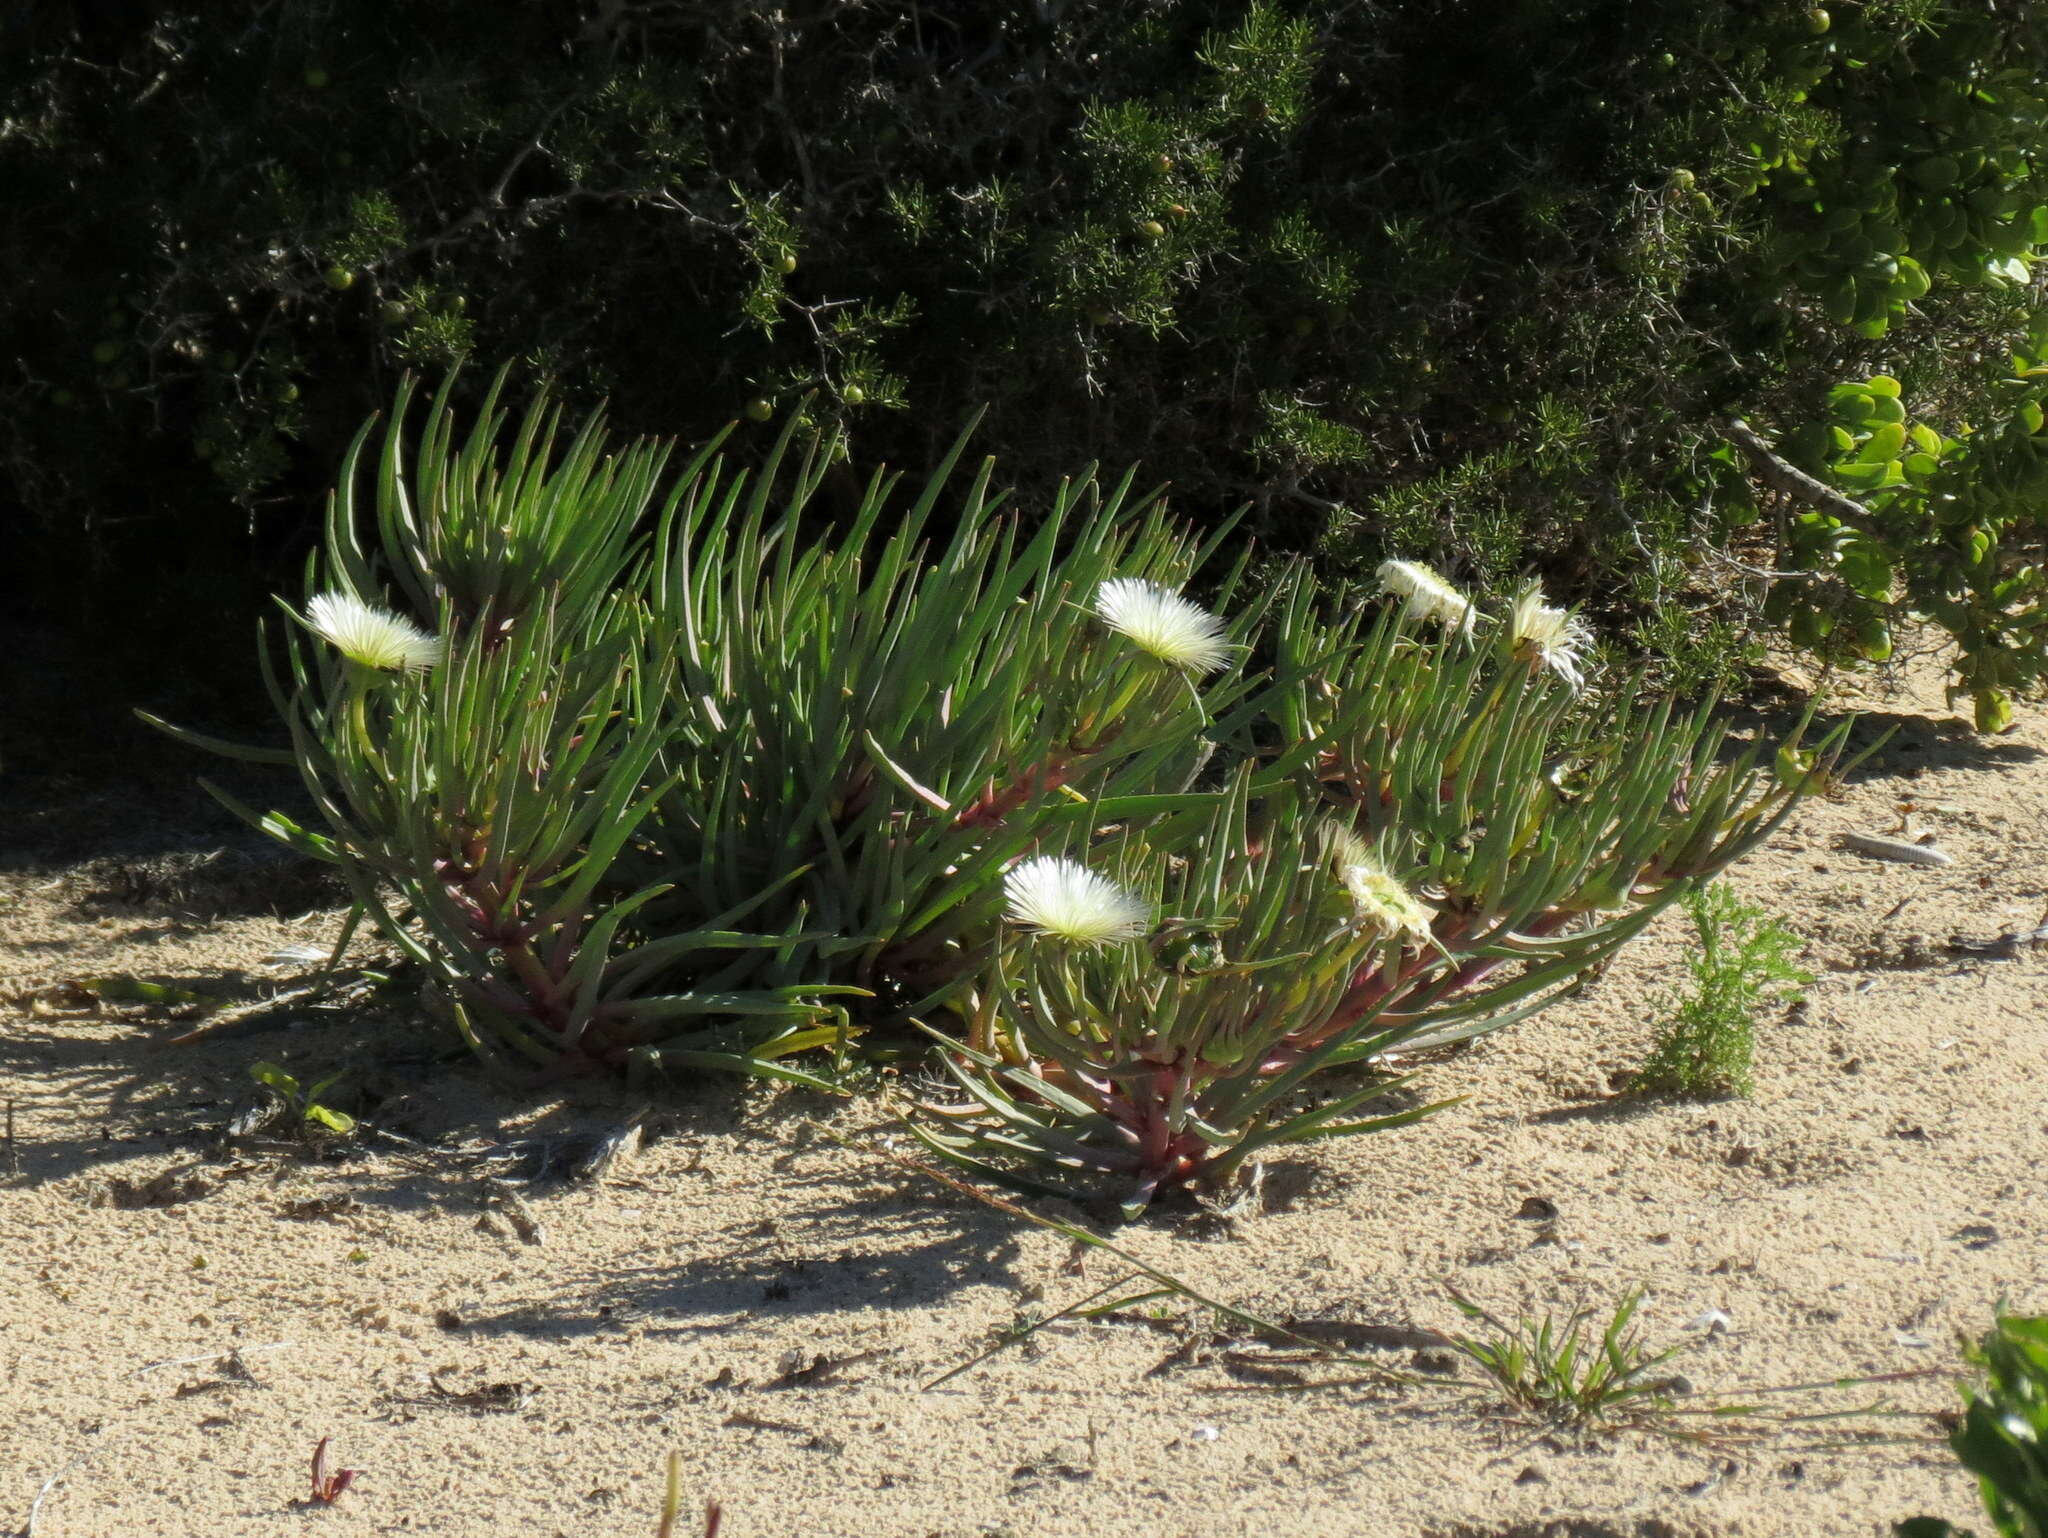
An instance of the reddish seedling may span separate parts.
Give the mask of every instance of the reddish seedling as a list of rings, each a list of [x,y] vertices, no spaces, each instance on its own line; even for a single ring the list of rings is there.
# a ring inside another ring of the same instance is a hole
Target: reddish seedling
[[[656,1538],[683,1538],[678,1524],[681,1518],[682,1494],[682,1454],[672,1450],[668,1456],[665,1496]],[[705,1504],[705,1523],[702,1538],[718,1538],[722,1522],[722,1506],[716,1498],[708,1498]]]
[[[330,1506],[354,1483],[360,1471],[348,1468],[329,1471],[327,1455],[330,1438],[322,1437],[316,1446],[312,1459],[311,1472],[311,1502]]]

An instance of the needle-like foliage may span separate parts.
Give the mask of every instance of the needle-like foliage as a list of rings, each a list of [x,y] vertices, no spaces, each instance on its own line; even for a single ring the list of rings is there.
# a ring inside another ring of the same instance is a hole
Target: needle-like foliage
[[[1096,823],[1090,859],[1147,900],[1159,919],[1142,940],[1085,949],[1042,935],[1006,947],[989,971],[980,1029],[948,1060],[963,1100],[930,1105],[926,1139],[935,1150],[994,1174],[1021,1160],[1056,1190],[1106,1180],[1133,1211],[1175,1185],[1218,1181],[1273,1144],[1402,1126],[1441,1106],[1353,1114],[1395,1086],[1378,1082],[1327,1093],[1321,1069],[1437,1047],[1498,1029],[1539,1009],[1640,930],[1658,910],[1768,836],[1815,771],[1759,767],[1756,746],[1729,758],[1710,711],[1634,710],[1627,694],[1593,705],[1505,625],[1476,640],[1406,603],[1373,609],[1339,599],[1327,620],[1307,582],[1292,587],[1274,625],[1274,666],[1256,703],[1272,732],[1207,803],[1122,807]],[[1820,751],[1832,763],[1839,732]]]
[[[368,426],[350,452],[272,687],[324,829],[248,813],[275,836],[338,866],[383,933],[423,967],[445,1009],[486,1058],[531,1072],[730,1068],[824,1087],[867,1045],[937,1038],[950,1091],[926,1096],[918,1123],[935,1149],[987,1171],[1077,1189],[1107,1181],[1134,1210],[1172,1187],[1223,1178],[1273,1144],[1402,1125],[1436,1107],[1372,1109],[1394,1087],[1379,1079],[1331,1090],[1322,1070],[1475,1036],[1531,1012],[1639,929],[1652,912],[1763,838],[1841,743],[1760,770],[1755,748],[1726,760],[1711,716],[1583,690],[1577,621],[1529,595],[1492,617],[1459,594],[1456,625],[1392,597],[1325,594],[1300,570],[1244,595],[1238,573],[1146,496],[1084,473],[1030,511],[1006,509],[987,465],[961,468],[962,444],[912,496],[878,473],[850,512],[824,517],[817,496],[839,446],[784,436],[757,471],[735,472],[708,446],[671,474],[667,444],[612,445],[593,424],[564,443],[544,402],[515,425],[496,402],[459,435],[443,388],[413,439],[410,385],[379,440]]]

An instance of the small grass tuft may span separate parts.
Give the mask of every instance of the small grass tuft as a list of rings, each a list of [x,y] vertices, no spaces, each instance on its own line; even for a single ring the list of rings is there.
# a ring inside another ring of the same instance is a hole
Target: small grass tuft
[[[1679,1386],[1674,1378],[1655,1371],[1684,1348],[1680,1345],[1653,1353],[1643,1346],[1635,1322],[1644,1295],[1640,1287],[1626,1294],[1603,1325],[1589,1306],[1576,1307],[1561,1323],[1552,1315],[1506,1322],[1452,1288],[1451,1301],[1468,1318],[1486,1325],[1486,1337],[1452,1336],[1453,1347],[1485,1372],[1517,1409],[1541,1421],[1575,1430],[1642,1423],[1673,1408]]]
[[[1681,995],[1666,995],[1660,1002],[1661,1021],[1652,1053],[1632,1082],[1637,1091],[1670,1093],[1701,1099],[1749,1095],[1753,1089],[1754,1031],[1758,1012],[1771,1004],[1789,1001],[1813,978],[1793,961],[1803,940],[1764,910],[1737,897],[1725,883],[1716,883],[1690,891],[1684,901],[1699,941],[1688,962],[1693,986]]]

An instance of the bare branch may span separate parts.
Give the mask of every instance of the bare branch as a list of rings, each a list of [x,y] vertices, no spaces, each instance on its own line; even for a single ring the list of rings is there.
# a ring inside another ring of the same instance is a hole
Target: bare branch
[[[1740,417],[1730,417],[1723,425],[1728,438],[1745,454],[1755,475],[1769,487],[1867,532],[1874,532],[1873,516],[1864,506],[1807,474],[1778,455],[1771,446]]]

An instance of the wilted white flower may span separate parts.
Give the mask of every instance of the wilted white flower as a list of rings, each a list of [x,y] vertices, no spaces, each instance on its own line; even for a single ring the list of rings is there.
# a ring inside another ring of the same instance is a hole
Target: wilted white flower
[[[1434,620],[1448,629],[1469,633],[1476,619],[1476,611],[1468,599],[1430,567],[1422,563],[1391,559],[1381,563],[1376,572],[1382,591],[1405,599],[1405,611],[1420,618]]]
[[[1406,943],[1421,944],[1430,941],[1435,911],[1417,899],[1383,867],[1364,840],[1342,827],[1331,829],[1325,839],[1339,877],[1353,901],[1359,925],[1385,935],[1400,935]]]
[[[306,625],[352,660],[367,667],[390,671],[424,671],[442,660],[443,644],[404,617],[367,603],[350,594],[337,592],[314,596],[307,605]]]
[[[1060,857],[1039,856],[1012,867],[1005,879],[1008,917],[1012,922],[1076,945],[1086,946],[1138,937],[1152,925],[1149,907],[1140,897],[1077,862]]]
[[[1583,687],[1582,652],[1592,644],[1592,637],[1585,625],[1568,611],[1545,605],[1541,586],[1532,582],[1524,586],[1514,602],[1509,621],[1517,655],[1553,671],[1576,692]]]
[[[1097,592],[1095,612],[1106,625],[1145,652],[1172,665],[1201,675],[1225,665],[1234,649],[1221,619],[1168,589],[1143,579],[1121,578],[1104,582]]]

